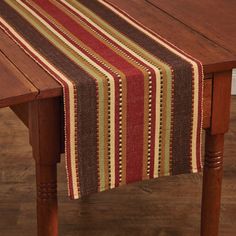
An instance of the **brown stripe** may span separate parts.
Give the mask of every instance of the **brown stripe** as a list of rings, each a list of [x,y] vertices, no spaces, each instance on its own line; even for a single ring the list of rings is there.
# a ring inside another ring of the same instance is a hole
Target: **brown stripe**
[[[85,195],[87,190],[90,192],[97,192],[98,181],[97,178],[97,167],[96,150],[97,146],[96,133],[96,85],[94,80],[86,73],[51,44],[36,30],[17,13],[4,2],[0,0],[0,10],[1,16],[15,28],[17,32],[21,34],[24,38],[52,64],[58,68],[77,85],[78,91],[78,118],[80,122],[78,122],[78,140],[79,146],[78,155],[80,166],[79,174],[81,195]]]

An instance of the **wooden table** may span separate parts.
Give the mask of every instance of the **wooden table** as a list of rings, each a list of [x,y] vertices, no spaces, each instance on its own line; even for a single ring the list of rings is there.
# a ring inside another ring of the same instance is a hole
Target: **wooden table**
[[[217,236],[219,223],[223,154],[224,136],[228,129],[229,123],[230,97],[232,68],[236,67],[236,2],[232,0],[201,0],[197,1],[185,0],[128,0],[108,0],[116,4],[142,23],[194,57],[198,59],[203,63],[205,76],[204,91],[204,127],[207,131],[206,133],[205,162],[203,184],[201,234],[203,236]],[[63,136],[62,87],[43,70],[0,30],[0,107],[10,107],[29,129],[30,137],[30,142],[33,148],[33,153],[36,164],[38,235],[43,236],[54,236],[58,235],[57,208],[57,174],[56,167],[64,148],[63,143]]]

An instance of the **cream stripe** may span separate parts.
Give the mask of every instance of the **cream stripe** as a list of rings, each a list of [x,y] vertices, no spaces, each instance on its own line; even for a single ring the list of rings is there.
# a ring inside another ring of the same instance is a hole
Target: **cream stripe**
[[[159,142],[160,122],[160,97],[161,79],[157,79],[159,80],[156,80],[156,100],[155,121],[155,137],[154,154],[154,171],[153,175],[155,177],[153,178],[158,177],[159,171],[159,162],[160,158],[159,151]]]
[[[74,107],[74,90],[73,83],[65,77],[65,76],[46,60],[32,47],[7,23],[4,19],[0,18],[1,23],[17,38],[19,39],[22,44],[26,47],[39,59],[38,63],[40,63],[42,67],[44,67],[40,62],[41,61],[45,64],[56,74],[61,78],[61,80],[65,81],[68,86],[69,92],[70,116],[70,141],[71,155],[71,159],[75,158],[75,141],[73,137],[75,137],[74,134],[74,128],[71,128],[75,122]],[[78,193],[75,164],[74,166],[73,164],[76,163],[72,161],[72,167],[71,171],[72,175],[73,187],[75,191],[74,193],[74,197],[78,199]],[[58,78],[54,78],[61,84],[64,88],[64,85]],[[47,69],[45,70],[50,73]]]
[[[111,10],[124,19],[136,28],[143,32],[150,37],[160,44],[164,45],[167,48],[172,52],[179,56],[185,60],[192,64],[194,72],[194,99],[193,120],[193,126],[192,133],[193,131],[192,145],[192,161],[193,159],[192,166],[193,170],[197,170],[196,161],[196,142],[197,134],[198,114],[198,109],[199,99],[198,95],[199,89],[199,83],[198,85],[199,80],[199,76],[198,67],[197,63],[189,58],[186,54],[186,53],[181,50],[183,52],[181,53],[174,48],[174,46],[172,47],[167,44],[162,40],[161,41],[158,37],[154,36],[158,34],[152,31],[152,34],[149,32],[144,28],[135,23],[136,20],[133,21],[109,4],[105,2],[102,0],[97,0]]]

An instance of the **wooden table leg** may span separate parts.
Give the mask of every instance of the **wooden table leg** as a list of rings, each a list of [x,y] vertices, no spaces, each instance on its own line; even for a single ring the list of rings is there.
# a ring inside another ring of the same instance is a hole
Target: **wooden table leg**
[[[213,80],[212,108],[211,127],[207,130],[206,134],[205,157],[203,179],[202,205],[201,224],[201,236],[218,236],[219,226],[220,209],[221,201],[221,188],[223,169],[223,159],[224,139],[224,135],[228,130],[229,125],[230,109],[230,101],[231,97],[230,93],[231,89],[231,85],[232,71],[228,71],[215,74]]]
[[[57,217],[58,211],[57,213],[58,208],[57,197],[57,188],[56,165],[46,165],[36,164],[36,172],[37,194],[37,216],[38,232],[38,236],[58,236],[58,221]]]
[[[52,99],[40,100],[32,102],[29,106],[29,121],[30,137],[33,150],[33,154],[36,162],[36,172],[37,194],[37,214],[38,232],[38,236],[58,236],[57,203],[57,163],[59,162],[60,152],[60,115],[60,104],[59,99],[53,98]]]
[[[222,181],[223,167],[223,153],[224,139],[224,135],[211,135],[209,131],[207,131],[206,138],[206,144],[205,159],[203,181],[202,206],[201,226],[201,236],[217,236],[218,234],[219,219],[220,213],[221,186]]]

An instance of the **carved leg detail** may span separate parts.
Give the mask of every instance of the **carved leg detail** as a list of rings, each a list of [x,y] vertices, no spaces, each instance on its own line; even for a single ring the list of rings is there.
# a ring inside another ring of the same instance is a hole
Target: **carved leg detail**
[[[46,202],[52,200],[57,199],[57,184],[56,182],[50,183],[39,183],[37,187],[37,200],[40,202]]]
[[[214,152],[208,151],[206,151],[205,158],[205,166],[208,168],[218,169],[222,169],[223,163],[223,151]]]
[[[206,137],[206,142],[205,161],[203,179],[202,207],[201,228],[201,236],[218,236],[219,222],[220,210],[221,188],[222,177],[223,171],[223,156],[224,136],[223,134],[217,135],[211,135],[210,132],[207,132]]]

